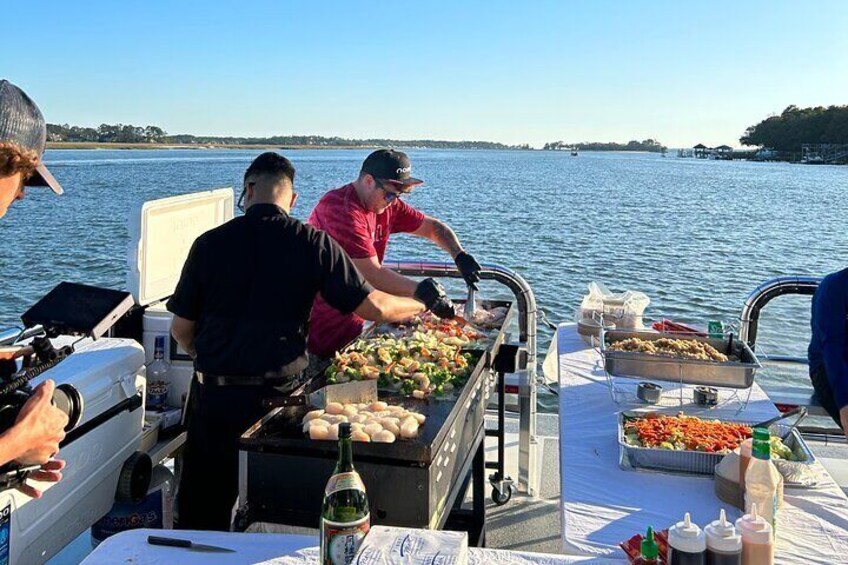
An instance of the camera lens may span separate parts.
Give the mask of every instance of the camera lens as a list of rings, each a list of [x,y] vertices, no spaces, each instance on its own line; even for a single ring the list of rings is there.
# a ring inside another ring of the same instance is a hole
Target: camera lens
[[[77,389],[71,384],[64,383],[57,386],[54,391],[53,400],[53,404],[67,415],[69,419],[68,423],[65,428],[66,432],[74,429],[81,419],[83,414],[83,400]]]

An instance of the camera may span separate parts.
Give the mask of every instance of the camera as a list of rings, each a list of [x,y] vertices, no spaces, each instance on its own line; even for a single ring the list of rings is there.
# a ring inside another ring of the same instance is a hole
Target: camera
[[[28,358],[24,363],[24,367],[19,371],[5,375],[0,380],[0,433],[9,429],[15,424],[22,408],[32,395],[32,387],[28,384],[31,380],[69,356],[73,351],[72,347],[66,346],[57,349],[46,335],[33,338],[31,345],[34,351],[35,365]],[[52,404],[65,413],[69,420],[65,430],[67,432],[75,428],[82,418],[83,410],[83,398],[73,385],[64,383],[55,387]]]

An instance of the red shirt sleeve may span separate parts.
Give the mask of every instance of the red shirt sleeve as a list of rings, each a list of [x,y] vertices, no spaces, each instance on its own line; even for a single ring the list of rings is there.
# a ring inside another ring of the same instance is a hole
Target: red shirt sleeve
[[[402,200],[398,200],[393,209],[392,223],[390,229],[390,233],[410,233],[416,231],[423,223],[425,215]]]

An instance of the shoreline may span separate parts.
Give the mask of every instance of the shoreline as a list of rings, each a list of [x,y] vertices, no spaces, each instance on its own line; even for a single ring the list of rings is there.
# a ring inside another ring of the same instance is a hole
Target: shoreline
[[[271,144],[183,144],[161,143],[130,143],[108,142],[82,142],[48,141],[45,149],[64,150],[210,150],[259,150],[264,149],[275,150],[374,150],[383,147],[376,145],[293,145]],[[566,151],[558,151],[538,149],[490,148],[459,147],[453,148],[418,146],[398,146],[399,149],[463,150],[468,151],[476,150],[491,151],[521,151],[555,153],[566,153]],[[587,153],[641,153],[650,154],[655,152],[643,150],[581,150]]]
[[[274,149],[293,150],[316,149],[373,149],[377,146],[344,145],[334,146],[302,145],[256,144],[178,144],[156,143],[114,143],[92,142],[53,142],[47,141],[46,149],[73,149],[96,150],[152,150],[189,149],[198,150],[221,149]]]

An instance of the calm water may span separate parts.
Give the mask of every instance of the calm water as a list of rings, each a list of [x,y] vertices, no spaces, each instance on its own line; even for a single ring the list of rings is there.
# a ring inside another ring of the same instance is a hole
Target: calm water
[[[705,324],[708,319],[734,321],[748,292],[766,278],[788,274],[820,275],[846,266],[844,229],[847,212],[848,167],[808,167],[796,165],[705,161],[646,154],[583,153],[575,159],[566,152],[410,151],[416,174],[428,182],[409,199],[412,204],[452,225],[465,245],[481,262],[498,263],[520,272],[534,288],[538,303],[554,321],[571,320],[589,281],[603,281],[613,290],[639,289],[653,299],[646,314]],[[0,272],[4,282],[0,292],[0,327],[18,323],[17,316],[58,282],[67,280],[119,288],[124,287],[128,214],[135,204],[149,199],[225,186],[239,187],[243,171],[258,151],[202,150],[149,151],[49,151],[45,159],[67,190],[64,198],[52,198],[44,190],[34,190],[0,222]],[[323,192],[353,179],[367,150],[314,150],[288,153],[297,168],[296,190],[301,194],[294,215],[304,219]],[[780,298],[763,313],[762,347],[769,351],[803,354],[808,337],[808,298]],[[389,257],[442,258],[443,254],[428,242],[405,236],[395,236],[389,250]],[[543,328],[540,354],[546,348],[552,332]],[[494,284],[483,288],[486,295],[504,295]]]

